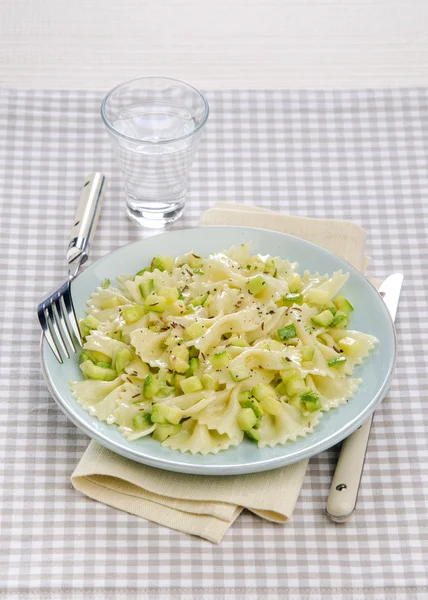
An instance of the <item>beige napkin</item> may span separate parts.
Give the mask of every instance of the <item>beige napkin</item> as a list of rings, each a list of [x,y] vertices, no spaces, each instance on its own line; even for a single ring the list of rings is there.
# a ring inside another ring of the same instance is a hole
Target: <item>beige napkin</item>
[[[291,517],[300,492],[307,465],[307,460],[277,470],[240,476],[202,476],[173,473],[142,465],[115,454],[92,441],[80,461],[71,477],[73,487],[92,498],[124,511],[177,530],[202,537],[217,544],[242,510],[246,508],[264,518],[279,523],[284,523]],[[282,215],[257,207],[220,203],[203,213],[200,225],[237,225],[257,227],[284,232],[306,239],[326,248],[353,264],[359,270],[364,271],[369,260],[364,254],[366,235],[364,230],[356,224],[347,221],[316,219]]]

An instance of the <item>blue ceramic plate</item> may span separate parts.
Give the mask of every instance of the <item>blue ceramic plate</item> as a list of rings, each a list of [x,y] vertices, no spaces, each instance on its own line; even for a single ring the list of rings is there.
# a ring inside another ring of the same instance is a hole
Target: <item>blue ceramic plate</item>
[[[305,269],[330,274],[339,269],[350,272],[350,277],[343,290],[344,295],[350,299],[355,308],[352,317],[352,328],[372,334],[378,338],[379,344],[363,365],[357,368],[356,373],[363,381],[356,395],[346,404],[325,414],[313,434],[299,440],[272,448],[258,449],[257,445],[247,440],[238,446],[208,456],[184,454],[165,448],[147,436],[131,443],[124,439],[115,426],[102,423],[81,408],[69,391],[68,381],[81,378],[77,355],[62,365],[58,363],[44,340],[41,346],[42,365],[48,387],[61,408],[76,426],[104,446],[121,455],[151,466],[168,470],[194,474],[216,475],[241,474],[274,469],[315,455],[339,442],[353,432],[371,414],[387,392],[394,368],[396,347],[394,327],[384,302],[370,283],[356,270],[340,258],[317,246],[297,238],[276,232],[246,227],[224,227],[220,226],[179,230],[148,238],[117,249],[90,266],[74,281],[72,289],[77,316],[83,316],[85,303],[91,293],[106,278],[114,279],[115,275],[137,272],[157,254],[178,255],[192,250],[204,256],[244,242],[252,241],[254,253],[276,255],[299,263],[301,272]]]

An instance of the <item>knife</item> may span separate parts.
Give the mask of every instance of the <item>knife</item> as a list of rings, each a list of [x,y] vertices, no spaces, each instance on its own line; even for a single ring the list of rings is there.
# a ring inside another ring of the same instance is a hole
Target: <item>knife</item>
[[[373,413],[359,428],[344,441],[341,450],[332,482],[326,506],[326,514],[333,521],[339,523],[347,521],[353,514],[356,508],[361,479],[363,471],[373,417]],[[397,273],[386,278],[378,290],[386,305],[393,321],[395,321],[403,279],[403,274]]]

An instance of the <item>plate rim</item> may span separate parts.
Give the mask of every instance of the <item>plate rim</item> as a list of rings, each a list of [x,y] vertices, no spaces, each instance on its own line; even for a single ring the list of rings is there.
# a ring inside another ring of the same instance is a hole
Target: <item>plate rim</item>
[[[93,431],[88,425],[71,411],[61,396],[57,394],[48,374],[44,350],[47,344],[41,331],[39,347],[42,371],[45,383],[50,393],[64,414],[72,421],[74,425],[103,446],[115,453],[142,464],[169,471],[197,475],[207,475],[218,476],[244,474],[268,471],[287,466],[312,457],[332,447],[356,431],[362,424],[375,410],[385,396],[390,386],[397,359],[397,342],[395,326],[387,307],[371,282],[357,269],[346,260],[323,247],[302,238],[275,230],[253,227],[230,225],[213,225],[174,229],[124,244],[107,253],[96,261],[87,266],[76,278],[80,277],[85,271],[118,252],[129,246],[138,245],[159,236],[167,236],[175,232],[182,232],[206,229],[241,229],[269,233],[276,233],[288,239],[295,240],[319,249],[345,264],[353,274],[362,279],[374,290],[380,301],[390,325],[393,339],[393,357],[382,385],[369,403],[359,415],[336,431],[309,448],[304,448],[282,457],[276,457],[256,462],[249,462],[230,465],[194,465],[180,462],[178,456],[174,459],[154,458],[143,453],[131,450],[112,440],[102,432]]]

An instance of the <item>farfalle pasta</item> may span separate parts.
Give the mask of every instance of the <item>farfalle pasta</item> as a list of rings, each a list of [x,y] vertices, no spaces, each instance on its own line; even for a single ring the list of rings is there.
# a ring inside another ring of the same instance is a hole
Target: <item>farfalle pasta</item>
[[[261,448],[293,441],[312,432],[325,412],[346,402],[354,395],[362,380],[353,376],[355,367],[368,357],[377,342],[374,336],[347,328],[353,309],[351,302],[339,294],[349,275],[340,271],[327,275],[306,271],[300,276],[297,264],[278,257],[251,255],[251,244],[247,243],[204,258],[193,252],[175,258],[155,256],[150,266],[133,275],[118,276],[116,287],[107,280],[91,296],[87,303],[86,317],[79,322],[84,342],[80,368],[85,380],[70,382],[72,393],[85,410],[100,420],[116,426],[130,442],[149,435],[171,450],[204,454],[215,453],[239,444],[247,437]]]

